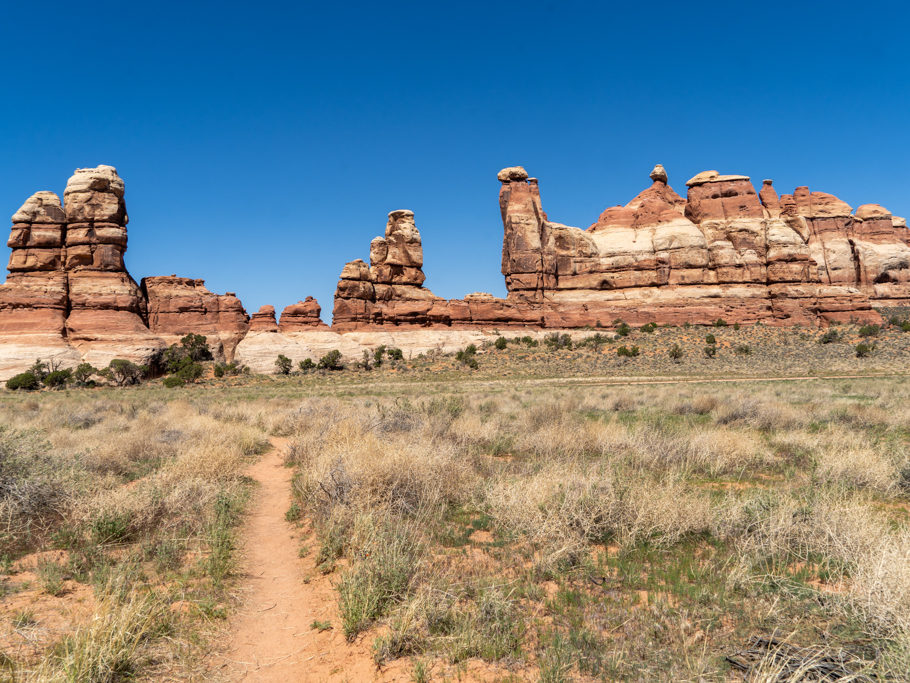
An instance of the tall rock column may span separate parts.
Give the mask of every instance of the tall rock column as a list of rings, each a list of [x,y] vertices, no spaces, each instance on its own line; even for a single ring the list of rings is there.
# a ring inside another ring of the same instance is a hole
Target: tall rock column
[[[555,287],[556,258],[554,253],[547,249],[546,216],[542,210],[538,184],[536,179],[530,179],[524,168],[517,166],[503,169],[496,175],[502,184],[500,191],[500,204],[504,229],[502,260],[502,270],[510,296],[535,299],[541,298],[545,289]]]
[[[101,165],[96,168],[78,169],[68,182],[64,194],[64,205],[67,222],[65,268],[68,274],[70,306],[70,314],[66,321],[66,330],[69,341],[86,354],[90,362],[103,365],[114,357],[125,357],[141,361],[146,360],[163,346],[163,342],[150,333],[145,323],[146,303],[139,287],[126,271],[123,259],[127,244],[127,214],[124,199],[124,184],[114,167]]]
[[[65,342],[65,322],[68,311],[68,295],[67,276],[63,270],[64,252],[65,216],[58,196],[51,192],[37,192],[12,216],[13,224],[8,244],[12,251],[8,266],[9,274],[5,283],[0,286],[0,378],[4,379],[23,370],[39,359],[68,366],[80,362],[79,353]]]
[[[13,227],[7,244],[12,250],[9,262],[9,275],[0,288],[0,336],[4,342],[0,346],[0,380],[23,370],[39,359],[69,366],[79,362],[79,353],[65,342],[66,316],[69,309],[66,274],[63,270],[65,219],[59,197],[52,192],[37,192],[31,196],[13,216]]]
[[[359,259],[344,265],[336,291],[333,315],[333,327],[341,329],[354,329],[375,324],[410,325],[426,325],[430,323],[430,311],[440,299],[422,286],[424,282],[422,241],[414,219],[414,213],[409,210],[397,210],[389,213],[384,237],[375,237],[370,243],[370,266]]]
[[[66,276],[63,271],[64,252],[65,216],[58,196],[51,192],[38,192],[31,196],[12,218],[13,224],[8,244],[12,251],[8,266],[9,276],[5,284],[0,285],[0,334],[43,334],[62,338],[68,306]]]

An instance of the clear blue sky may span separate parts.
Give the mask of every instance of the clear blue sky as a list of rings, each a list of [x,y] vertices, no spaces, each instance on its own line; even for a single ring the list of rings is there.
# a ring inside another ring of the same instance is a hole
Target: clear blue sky
[[[608,205],[625,203],[648,184],[653,163],[663,162],[678,192],[693,174],[708,169],[773,178],[781,194],[801,184],[836,194],[852,205],[879,202],[898,215],[910,215],[910,12],[899,3],[481,2],[438,3],[98,2],[3,2],[0,11],[3,58],[0,70],[0,205],[8,216],[35,190],[60,192],[74,167],[116,165],[126,183],[130,221],[127,266],[137,281],[147,275],[175,273],[205,279],[213,292],[236,291],[250,312],[267,302],[279,309],[309,294],[317,296],[329,321],[337,276],[344,262],[368,255],[369,240],[383,231],[388,210],[412,208],[424,241],[426,286],[442,297],[459,297],[476,290],[505,294],[499,268],[502,232],[495,175],[501,167],[520,164],[540,179],[544,206],[552,220],[585,228]]]

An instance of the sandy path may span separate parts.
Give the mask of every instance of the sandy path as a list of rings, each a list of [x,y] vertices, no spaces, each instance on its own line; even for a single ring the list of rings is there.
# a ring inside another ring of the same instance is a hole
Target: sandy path
[[[283,451],[288,439],[271,438],[273,448],[248,470],[247,474],[258,483],[242,535],[241,579],[240,586],[242,606],[232,620],[225,648],[212,659],[220,675],[231,681],[327,681],[400,680],[403,671],[377,671],[367,642],[347,643],[342,635],[337,614],[337,597],[329,577],[320,574],[314,569],[315,542],[309,530],[287,522],[284,517],[292,502],[291,489],[292,469],[284,466]],[[332,630],[320,632],[310,627],[315,620],[332,622]],[[306,544],[312,549],[304,558],[299,558],[299,550]]]

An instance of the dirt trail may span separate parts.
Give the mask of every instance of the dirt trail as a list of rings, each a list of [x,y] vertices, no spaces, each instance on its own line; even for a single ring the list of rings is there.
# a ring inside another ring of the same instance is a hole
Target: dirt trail
[[[292,502],[291,489],[292,470],[284,466],[283,457],[287,439],[272,438],[273,448],[248,470],[247,474],[258,483],[243,532],[240,587],[242,606],[232,620],[225,649],[213,658],[219,674],[228,680],[249,682],[258,681],[331,681],[398,680],[404,672],[377,671],[367,642],[347,643],[341,634],[337,611],[337,596],[329,578],[315,571],[313,558],[315,551],[314,540],[308,530],[287,522],[284,517]],[[321,632],[312,628],[313,621],[331,622],[333,629]],[[299,549],[308,542],[312,549],[303,559],[299,557]]]

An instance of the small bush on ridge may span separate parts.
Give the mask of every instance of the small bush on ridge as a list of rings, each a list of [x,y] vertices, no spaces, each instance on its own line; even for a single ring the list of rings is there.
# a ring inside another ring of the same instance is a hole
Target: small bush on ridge
[[[319,369],[323,369],[335,371],[344,369],[341,360],[341,352],[337,350],[332,350],[325,354],[319,361],[317,366]]]
[[[870,355],[875,349],[875,343],[867,342],[861,342],[854,347],[855,354],[857,358],[864,358]]]
[[[275,365],[276,369],[279,374],[287,375],[290,373],[292,366],[292,360],[283,354],[279,354],[275,361]]]
[[[15,391],[18,390],[24,390],[28,391],[33,390],[37,390],[40,386],[40,381],[36,375],[31,372],[25,372],[13,376],[6,381],[6,385],[7,389]]]

